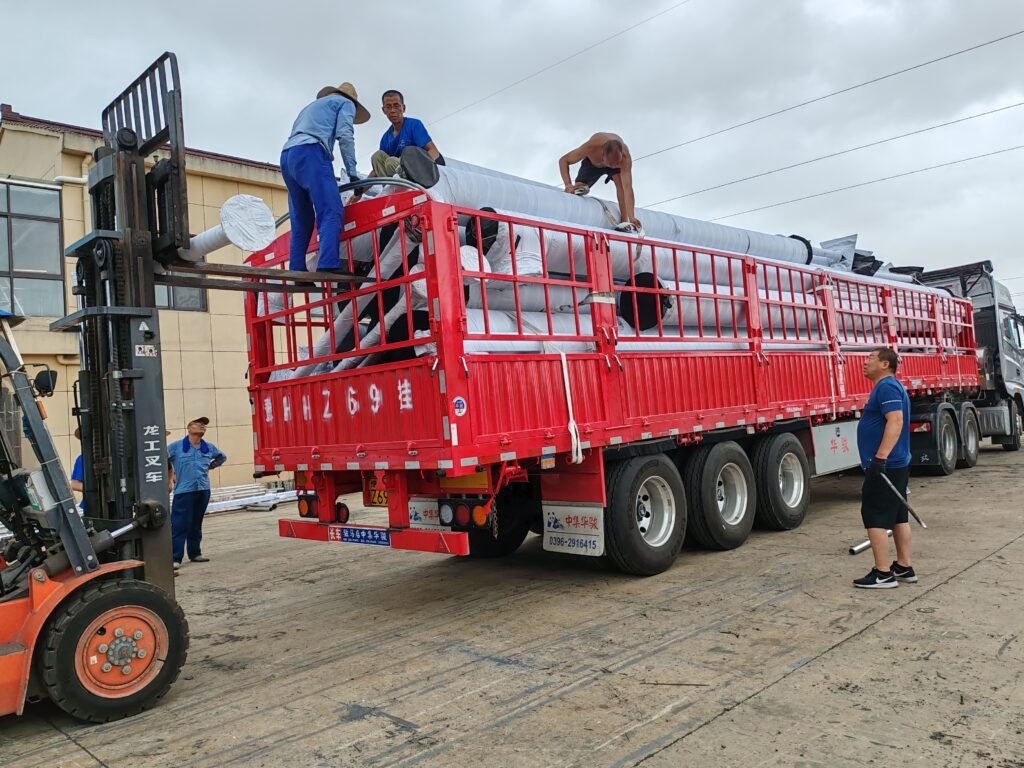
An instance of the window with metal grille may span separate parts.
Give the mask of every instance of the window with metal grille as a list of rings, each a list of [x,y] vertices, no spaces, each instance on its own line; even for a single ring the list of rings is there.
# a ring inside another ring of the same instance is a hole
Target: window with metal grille
[[[61,198],[59,188],[6,181],[0,183],[0,309],[22,316],[63,317],[66,308],[61,217]]]

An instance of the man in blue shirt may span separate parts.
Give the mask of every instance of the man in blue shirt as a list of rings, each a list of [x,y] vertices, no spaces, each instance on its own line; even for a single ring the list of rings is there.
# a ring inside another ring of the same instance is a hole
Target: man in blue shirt
[[[890,347],[873,349],[864,363],[864,375],[873,382],[873,387],[858,424],[857,439],[861,462],[865,475],[862,493],[862,521],[867,530],[876,566],[864,577],[853,581],[858,588],[880,589],[897,587],[899,581],[915,583],[918,577],[911,565],[911,533],[906,506],[885,480],[884,475],[905,499],[909,479],[910,451],[910,402],[906,390],[895,378],[899,357]],[[898,557],[890,565],[887,529],[892,529]]]
[[[315,101],[305,106],[296,119],[281,154],[281,169],[288,191],[291,228],[289,269],[306,272],[306,255],[315,222],[318,231],[319,245],[318,271],[342,272],[339,257],[339,244],[344,215],[333,165],[333,146],[338,143],[343,163],[350,181],[358,180],[354,140],[354,124],[366,123],[370,114],[358,101],[356,91],[350,82],[336,87],[329,86],[320,90]],[[358,201],[360,195],[354,195],[350,202]]]
[[[414,146],[424,149],[437,165],[444,165],[445,161],[433,142],[422,121],[415,118],[405,117],[406,107],[402,93],[396,90],[387,90],[382,96],[382,110],[392,124],[382,135],[378,151],[370,157],[374,175],[380,177],[394,176],[398,172],[400,165],[399,159],[403,149],[408,146]]]
[[[75,460],[70,476],[70,485],[72,490],[79,493],[84,493],[84,478],[83,459],[80,453]],[[80,427],[75,427],[74,436],[77,440],[81,441],[81,432]],[[79,507],[84,510],[84,500],[79,503]]]
[[[171,513],[173,562],[174,570],[180,568],[187,547],[189,559],[194,562],[208,562],[209,558],[201,554],[202,524],[210,497],[210,484],[209,471],[226,463],[227,456],[214,445],[202,439],[210,420],[204,416],[191,421],[187,426],[187,436],[182,440],[168,444],[168,457],[170,468],[170,484],[174,494]]]

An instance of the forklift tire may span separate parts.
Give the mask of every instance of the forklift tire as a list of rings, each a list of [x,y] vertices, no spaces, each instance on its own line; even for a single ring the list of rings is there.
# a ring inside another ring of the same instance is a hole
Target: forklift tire
[[[1022,442],[1022,434],[1024,434],[1024,419],[1019,403],[1014,399],[1010,399],[1009,403],[1011,430],[1010,442],[1004,443],[1002,447],[1004,451],[1020,451]]]
[[[650,576],[664,572],[672,565],[682,547],[686,531],[687,508],[683,483],[675,464],[663,454],[636,457],[611,464],[606,467],[608,505],[605,510],[605,552],[610,563],[619,571],[633,575]]]
[[[728,441],[695,449],[686,462],[684,476],[689,495],[689,534],[703,547],[715,550],[729,550],[741,546],[749,536],[754,522],[756,506],[756,487],[753,469],[745,452],[736,442]]]
[[[797,437],[789,432],[767,436],[758,442],[754,450],[752,463],[754,468],[757,493],[755,522],[760,528],[776,531],[791,530],[800,526],[805,518],[810,499],[810,476],[808,460],[802,445]]]
[[[981,435],[977,416],[974,410],[967,409],[964,414],[961,424],[961,442],[963,450],[963,457],[957,463],[957,468],[971,468],[977,464],[979,456]]]
[[[154,706],[167,692],[186,660],[189,641],[189,627],[180,606],[164,591],[149,583],[128,579],[95,582],[70,596],[50,617],[37,651],[38,670],[51,700],[66,712],[79,719],[100,723],[131,716]]]

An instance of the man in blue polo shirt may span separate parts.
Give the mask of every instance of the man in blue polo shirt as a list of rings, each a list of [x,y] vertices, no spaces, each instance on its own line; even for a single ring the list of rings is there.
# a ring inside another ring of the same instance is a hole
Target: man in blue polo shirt
[[[187,437],[168,444],[168,457],[170,468],[170,484],[174,493],[171,512],[173,564],[175,570],[181,567],[187,547],[189,559],[193,562],[206,562],[210,559],[201,553],[202,525],[211,494],[209,471],[226,463],[227,456],[214,445],[203,440],[209,420],[206,416],[191,420],[187,426]]]
[[[870,540],[875,566],[867,575],[853,581],[857,588],[882,589],[897,587],[900,581],[913,583],[918,581],[911,563],[911,535],[907,508],[898,495],[905,496],[909,478],[910,452],[910,403],[906,390],[895,377],[899,358],[892,348],[882,347],[871,351],[864,364],[864,375],[873,382],[873,387],[858,424],[857,439],[862,468],[865,472],[862,494],[862,519]],[[892,529],[897,555],[896,560],[890,564],[887,529]],[[886,476],[900,495],[885,481]]]
[[[306,255],[315,222],[318,231],[319,245],[318,271],[341,272],[339,245],[344,215],[333,164],[333,147],[338,142],[342,160],[350,182],[358,179],[355,154],[354,125],[369,121],[369,112],[359,103],[354,85],[344,82],[339,87],[327,86],[318,92],[316,100],[304,107],[295,120],[288,139],[283,147],[280,161],[282,174],[287,187],[291,227],[289,269],[306,272]],[[356,194],[349,202],[356,202],[360,198]]]
[[[379,150],[370,157],[374,176],[381,177],[395,176],[400,166],[399,158],[403,149],[408,146],[414,146],[424,149],[437,165],[444,165],[445,161],[433,142],[422,121],[415,118],[405,117],[406,108],[403,95],[398,90],[387,90],[382,96],[382,110],[392,125],[382,134]]]

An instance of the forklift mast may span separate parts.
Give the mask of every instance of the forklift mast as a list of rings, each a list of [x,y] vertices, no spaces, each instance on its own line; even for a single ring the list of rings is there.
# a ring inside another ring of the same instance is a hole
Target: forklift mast
[[[81,365],[78,383],[79,399],[75,411],[81,428],[86,524],[99,531],[116,529],[133,520],[146,523],[118,539],[117,559],[145,561],[136,577],[174,593],[169,526],[163,524],[168,515],[169,474],[166,447],[159,319],[156,307],[155,275],[178,258],[178,248],[188,249],[189,236],[181,96],[176,56],[166,52],[102,112],[104,146],[96,150],[88,181],[94,230],[65,251],[77,260],[75,292],[81,309],[51,325],[51,330],[80,331]]]

